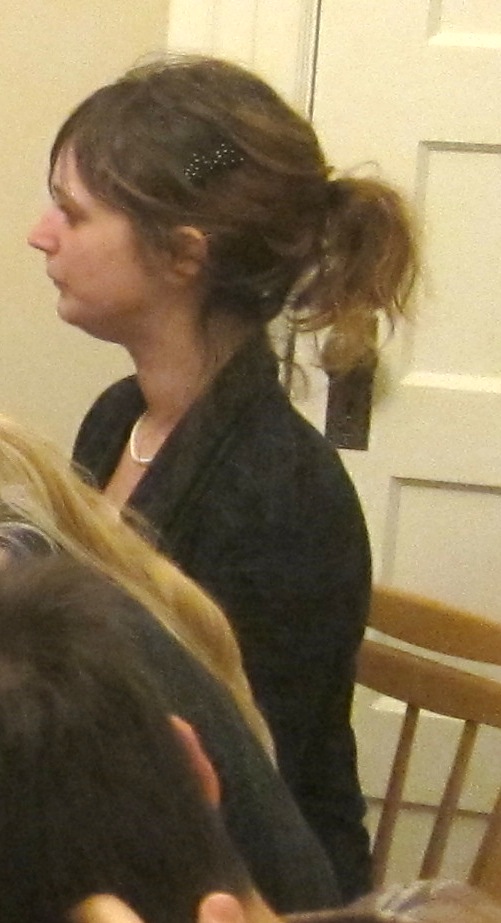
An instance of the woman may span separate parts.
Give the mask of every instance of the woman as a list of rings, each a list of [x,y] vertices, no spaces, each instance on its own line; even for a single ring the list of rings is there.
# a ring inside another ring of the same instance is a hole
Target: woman
[[[53,204],[30,234],[30,244],[46,253],[48,272],[59,290],[59,316],[96,337],[121,343],[132,356],[137,374],[114,385],[98,399],[81,426],[73,455],[117,507],[138,510],[154,529],[157,545],[213,595],[226,611],[238,637],[253,689],[275,737],[279,765],[301,808],[332,857],[346,900],[369,887],[369,856],[350,720],[355,654],[364,630],[370,587],[370,555],[365,526],[355,491],[337,455],[292,407],[278,381],[277,363],[266,336],[266,325],[285,309],[309,329],[335,328],[327,352],[345,367],[367,349],[360,332],[380,309],[392,318],[405,303],[416,265],[407,213],[397,193],[375,180],[332,176],[311,126],[253,74],[225,62],[197,57],[176,59],[135,70],[93,94],[72,113],[56,136],[49,165]]]
[[[273,907],[283,912],[328,906],[339,902],[338,890],[331,867],[260,742],[269,747],[271,739],[251,697],[232,633],[217,606],[120,518],[105,497],[88,487],[70,470],[57,449],[4,417],[0,417],[0,560],[12,572],[29,557],[51,556],[60,563],[61,580],[72,573],[89,611],[91,599],[96,615],[108,616],[113,623],[124,626],[170,708],[196,728],[221,780],[221,809],[231,835],[240,850],[258,886]],[[50,649],[50,639],[38,626],[38,635],[44,649]]]

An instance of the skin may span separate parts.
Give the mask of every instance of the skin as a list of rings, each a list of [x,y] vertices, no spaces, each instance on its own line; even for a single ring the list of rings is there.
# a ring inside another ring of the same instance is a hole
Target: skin
[[[99,338],[120,342],[127,342],[139,336],[148,316],[165,308],[167,294],[166,275],[160,269],[148,272],[140,258],[128,217],[117,210],[112,210],[91,195],[79,177],[73,153],[69,149],[59,158],[54,171],[52,190],[53,201],[29,235],[29,244],[45,253],[47,273],[59,291],[58,312],[62,319]]]
[[[69,147],[61,152],[55,166],[51,190],[52,202],[28,235],[28,243],[45,255],[47,272],[59,291],[57,310],[62,319],[95,337],[120,344],[128,351],[136,368],[139,384],[147,405],[147,413],[141,425],[140,454],[153,456],[188,409],[242,343],[249,331],[234,321],[214,315],[209,324],[201,324],[201,313],[205,293],[202,270],[207,258],[207,242],[202,231],[193,227],[179,227],[174,230],[178,238],[175,256],[167,252],[158,253],[146,263],[140,252],[131,223],[125,214],[104,204],[92,195],[80,177],[73,151]],[[125,451],[106,490],[112,501],[121,508],[145,471],[130,459],[129,451]]]

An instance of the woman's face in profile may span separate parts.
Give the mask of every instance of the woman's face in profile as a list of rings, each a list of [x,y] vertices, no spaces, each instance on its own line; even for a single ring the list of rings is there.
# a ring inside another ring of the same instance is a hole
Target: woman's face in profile
[[[130,219],[121,211],[110,207],[92,195],[80,176],[72,148],[63,150],[58,156],[51,181],[52,203],[28,235],[28,243],[45,254],[47,273],[59,291],[57,311],[62,319],[101,339],[122,342],[122,334],[135,325],[145,309],[164,302],[165,275],[146,266],[140,256]]]

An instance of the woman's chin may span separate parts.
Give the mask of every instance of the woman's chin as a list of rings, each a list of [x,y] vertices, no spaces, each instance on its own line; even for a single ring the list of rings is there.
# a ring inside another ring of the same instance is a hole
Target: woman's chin
[[[84,332],[97,339],[109,342],[120,342],[120,339],[115,336],[111,323],[106,324],[106,312],[100,311],[96,308],[92,309],[87,305],[67,295],[61,294],[57,303],[56,310],[58,317],[68,325],[75,327]]]
[[[98,318],[92,317],[92,313],[88,307],[78,300],[66,294],[61,293],[58,300],[56,308],[57,314],[60,319],[69,325],[77,327],[94,336],[99,336],[98,327],[99,327]]]
[[[66,323],[77,326],[80,326],[84,318],[85,312],[81,303],[64,293],[60,293],[57,303],[56,310],[59,317],[62,320]]]

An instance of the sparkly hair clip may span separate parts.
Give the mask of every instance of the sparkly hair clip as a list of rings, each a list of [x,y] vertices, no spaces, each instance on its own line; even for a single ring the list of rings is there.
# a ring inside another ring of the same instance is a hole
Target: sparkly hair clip
[[[194,186],[204,186],[209,179],[216,173],[234,168],[238,166],[244,162],[244,155],[240,152],[228,142],[222,140],[214,149],[208,153],[197,152],[192,155],[191,159],[183,171],[185,176]]]

